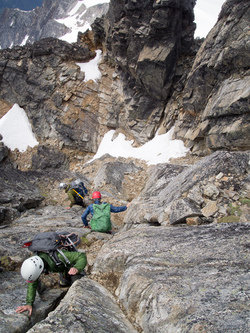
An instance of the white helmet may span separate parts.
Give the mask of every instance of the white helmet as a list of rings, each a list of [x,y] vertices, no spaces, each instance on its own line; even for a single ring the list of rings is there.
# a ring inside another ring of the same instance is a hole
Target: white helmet
[[[28,282],[32,282],[38,279],[44,268],[44,264],[42,259],[38,256],[32,256],[24,261],[21,268],[21,274],[24,279]]]
[[[59,187],[65,189],[67,186],[67,184],[65,183],[61,183],[60,182]]]

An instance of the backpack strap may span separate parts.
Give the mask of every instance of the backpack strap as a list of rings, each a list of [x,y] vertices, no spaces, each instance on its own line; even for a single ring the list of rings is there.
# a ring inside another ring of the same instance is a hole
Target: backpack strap
[[[64,263],[65,267],[67,267],[65,266],[70,264],[70,262],[67,257],[66,257],[62,251],[63,250],[58,249],[57,250],[63,257],[65,261],[65,263],[62,261],[60,262]]]
[[[58,257],[58,256],[56,251],[49,251],[48,254],[49,256],[53,261],[56,265],[57,266],[61,265],[61,263],[63,263]]]
[[[68,241],[72,246],[77,253],[78,251],[78,250],[75,245],[73,241],[71,240],[69,236],[71,235],[67,236],[66,236]],[[77,243],[79,240],[80,239],[77,239]]]

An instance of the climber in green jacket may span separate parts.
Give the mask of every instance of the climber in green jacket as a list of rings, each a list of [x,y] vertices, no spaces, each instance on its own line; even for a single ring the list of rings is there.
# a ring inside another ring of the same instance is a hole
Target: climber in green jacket
[[[61,250],[70,263],[66,263],[64,257],[58,252],[58,259],[62,262],[58,266],[49,255],[43,252],[39,252],[38,255],[29,258],[24,261],[21,268],[21,274],[28,284],[27,288],[26,305],[21,306],[17,307],[16,312],[20,313],[25,311],[29,311],[30,316],[32,312],[32,307],[35,300],[36,290],[42,290],[41,283],[39,277],[43,271],[48,272],[58,272],[60,277],[60,285],[63,286],[71,285],[75,280],[79,279],[83,276],[82,272],[87,264],[87,259],[85,253],[77,252],[70,252],[65,250]]]
[[[70,201],[70,205],[65,209],[69,209],[72,208],[73,205],[78,205],[84,207],[85,207],[85,203],[84,203],[83,199],[88,193],[88,191],[83,182],[81,182],[74,188],[72,187],[72,183],[68,184],[64,183],[60,183],[59,186],[60,188],[64,189],[67,194]]]

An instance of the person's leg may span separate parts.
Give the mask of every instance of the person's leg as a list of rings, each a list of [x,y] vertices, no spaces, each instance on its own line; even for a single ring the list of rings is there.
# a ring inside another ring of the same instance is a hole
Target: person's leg
[[[73,275],[70,276],[71,282],[72,285],[76,280],[80,279],[87,274],[86,273],[84,270],[79,274]]]
[[[59,285],[62,287],[66,286],[70,286],[71,285],[71,281],[69,276],[65,273],[67,272],[60,272],[59,275]]]
[[[38,278],[38,283],[37,290],[39,295],[42,295],[45,291],[47,289],[44,283],[39,279]]]

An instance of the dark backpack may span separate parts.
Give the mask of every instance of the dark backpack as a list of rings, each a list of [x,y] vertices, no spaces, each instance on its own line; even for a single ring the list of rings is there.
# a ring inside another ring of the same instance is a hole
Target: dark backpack
[[[63,262],[59,260],[57,253],[60,253],[64,258],[66,263],[69,264],[71,263],[69,261],[63,253],[62,250],[73,251],[79,252],[78,251],[76,246],[81,243],[79,237],[76,233],[63,232],[57,231],[59,232],[47,232],[39,233],[31,240],[24,243],[23,248],[28,248],[32,253],[44,252],[48,254],[52,259],[56,265],[59,265]]]
[[[112,228],[110,217],[110,204],[108,203],[103,203],[101,204],[93,204],[93,208],[94,212],[93,216],[90,222],[91,229],[95,231],[103,232],[104,233],[109,232]]]
[[[77,180],[72,182],[70,188],[71,189],[73,189],[78,194],[82,197],[86,196],[88,192],[84,185],[84,183],[79,179]]]

